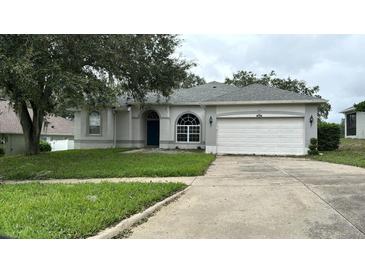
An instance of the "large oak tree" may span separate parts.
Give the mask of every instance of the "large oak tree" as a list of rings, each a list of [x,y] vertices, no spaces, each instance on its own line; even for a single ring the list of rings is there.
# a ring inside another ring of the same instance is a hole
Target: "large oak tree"
[[[19,117],[25,138],[27,154],[39,154],[39,143],[42,126],[46,116],[62,113],[68,108],[83,105],[104,105],[112,103],[118,94],[124,93],[139,101],[143,101],[147,92],[155,92],[167,96],[173,89],[180,86],[192,64],[178,57],[174,53],[181,40],[176,35],[0,35],[0,88],[13,107]]]
[[[193,73],[188,73],[186,78],[181,82],[180,87],[183,88],[189,88],[194,87],[200,85],[206,84],[206,82],[204,78],[197,75]]]
[[[258,76],[254,73],[250,71],[245,71],[243,70],[233,74],[232,78],[226,78],[225,81],[226,84],[231,84],[236,86],[243,87],[252,84],[257,83],[286,90],[293,91],[298,93],[316,97],[321,98],[319,94],[319,86],[311,87],[307,85],[305,81],[289,78],[281,78],[277,77],[275,71],[271,71],[269,74],[265,74]],[[318,114],[318,118],[327,118],[328,114],[331,109],[331,105],[327,103],[319,105]]]

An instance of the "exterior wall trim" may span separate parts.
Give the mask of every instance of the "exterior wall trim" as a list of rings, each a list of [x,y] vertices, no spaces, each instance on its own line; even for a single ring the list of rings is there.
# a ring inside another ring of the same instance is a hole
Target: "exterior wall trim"
[[[256,118],[258,114],[259,115],[263,115],[261,116],[262,118],[269,117],[304,117],[305,113],[300,112],[282,111],[263,111],[259,110],[257,111],[248,111],[232,112],[222,113],[217,116],[217,118],[246,118],[244,117],[251,118]]]
[[[86,136],[94,137],[98,137],[103,136],[103,122],[104,124],[103,117],[103,111],[98,109],[89,109],[87,110],[86,125]],[[99,113],[100,121],[100,133],[96,134],[90,134],[90,113],[92,112],[97,112]]]

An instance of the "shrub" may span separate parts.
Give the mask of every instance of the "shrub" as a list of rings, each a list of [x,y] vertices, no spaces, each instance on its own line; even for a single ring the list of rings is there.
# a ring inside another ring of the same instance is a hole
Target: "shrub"
[[[0,157],[4,156],[5,152],[3,148],[0,148]]]
[[[321,151],[330,151],[338,149],[340,142],[340,131],[341,133],[340,125],[334,123],[320,122],[318,126],[318,150]]]
[[[51,145],[46,141],[41,140],[39,146],[41,152],[48,152],[52,150]]]
[[[318,142],[316,138],[312,138],[311,137],[310,142],[308,153],[310,155],[317,155],[319,154],[318,147]]]

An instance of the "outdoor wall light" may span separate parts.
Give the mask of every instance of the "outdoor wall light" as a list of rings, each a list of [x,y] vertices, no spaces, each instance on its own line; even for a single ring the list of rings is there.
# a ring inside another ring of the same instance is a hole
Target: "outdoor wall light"
[[[311,126],[312,126],[314,119],[312,115],[311,114],[309,121]]]
[[[210,126],[212,126],[213,120],[212,116],[210,116],[209,121]]]
[[[131,110],[131,105],[130,100],[131,102],[131,97],[128,96],[126,100],[126,104],[127,110],[129,113]]]

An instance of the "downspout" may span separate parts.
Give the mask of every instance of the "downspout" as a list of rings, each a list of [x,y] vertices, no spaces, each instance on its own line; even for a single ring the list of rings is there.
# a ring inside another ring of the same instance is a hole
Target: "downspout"
[[[116,112],[116,108],[114,107],[112,108],[113,118],[113,148],[116,148],[116,119],[117,121]]]

